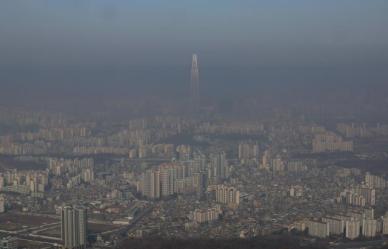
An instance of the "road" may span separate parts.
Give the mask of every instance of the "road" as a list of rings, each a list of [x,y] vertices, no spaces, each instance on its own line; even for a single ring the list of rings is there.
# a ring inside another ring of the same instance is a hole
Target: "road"
[[[54,227],[60,225],[60,222],[56,222],[54,223],[46,224],[38,226],[32,227],[27,228],[16,231],[12,231],[0,230],[0,232],[11,235],[15,237],[20,240],[22,240],[34,242],[38,242],[52,246],[58,246],[61,242],[60,238],[42,235],[39,235],[38,233]],[[153,206],[152,206],[145,209],[137,216],[131,221],[131,223],[126,226],[121,227],[108,231],[102,232],[101,235],[118,234],[127,233],[131,229],[144,217],[149,214],[153,210]],[[58,219],[61,217],[55,215],[24,213],[12,212],[15,214],[32,215],[42,217]],[[111,222],[103,222],[95,220],[87,220],[91,223],[102,224],[107,224],[111,225]],[[121,240],[123,241],[126,237]]]
[[[380,247],[386,244],[387,242],[387,240],[383,239],[378,239],[380,240],[362,241],[347,242],[341,243],[341,242],[330,246],[330,248],[341,249],[356,249],[374,247]]]

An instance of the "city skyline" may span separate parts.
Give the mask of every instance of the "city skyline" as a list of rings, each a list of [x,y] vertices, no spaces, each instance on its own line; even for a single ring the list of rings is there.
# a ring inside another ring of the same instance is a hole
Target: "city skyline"
[[[132,95],[133,86],[146,97],[155,92],[167,95],[171,92],[176,96],[187,90],[183,83],[187,81],[188,56],[194,51],[201,55],[201,81],[209,95],[222,88],[222,95],[232,98],[234,92],[250,93],[257,88],[283,84],[290,90],[297,84],[314,85],[318,88],[328,85],[365,86],[369,84],[385,84],[388,80],[387,70],[388,64],[387,50],[388,36],[385,31],[387,2],[382,0],[370,2],[347,0],[340,2],[332,0],[314,3],[306,0],[288,1],[250,1],[238,4],[231,1],[210,4],[202,0],[192,3],[173,0],[164,4],[157,0],[148,0],[141,2],[116,0],[109,3],[99,0],[80,3],[73,1],[50,3],[25,3],[19,0],[7,1],[0,3],[0,32],[3,38],[0,44],[0,84],[4,90],[0,94],[3,103],[9,103],[16,99],[21,102],[28,101],[29,106],[37,98],[47,98],[57,94],[56,88],[67,98],[83,94],[79,98],[99,95],[111,99],[123,94]],[[79,92],[72,91],[78,87]]]
[[[388,0],[246,0],[242,1],[170,0],[65,0],[49,1],[1,0],[0,9],[0,249],[253,249],[385,249],[388,242]]]

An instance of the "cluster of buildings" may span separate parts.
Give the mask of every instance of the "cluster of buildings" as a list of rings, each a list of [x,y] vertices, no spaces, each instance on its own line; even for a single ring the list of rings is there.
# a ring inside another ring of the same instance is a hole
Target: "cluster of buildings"
[[[256,163],[259,161],[260,157],[260,148],[258,144],[259,143],[254,143],[250,142],[252,143],[240,143],[238,147],[238,157],[239,159],[242,164],[249,163],[251,162]]]
[[[128,148],[124,147],[110,146],[84,146],[78,145],[73,148],[72,153],[73,153],[78,156],[86,156],[103,154],[120,156],[124,156],[128,155]]]
[[[304,172],[308,170],[308,164],[313,164],[313,162],[309,162],[304,160],[291,160],[287,162],[287,170],[292,173],[295,173]]]
[[[365,176],[364,181],[361,185],[346,189],[339,194],[337,201],[341,203],[345,203],[349,205],[365,207],[366,206],[374,206],[376,203],[376,189],[383,189],[387,186],[385,178],[381,176],[374,175],[368,172],[366,172]]]
[[[38,140],[53,141],[62,141],[68,139],[73,139],[81,137],[86,137],[91,135],[91,131],[89,127],[54,127],[50,128],[43,128],[36,132],[31,132],[21,133],[16,136],[16,140],[17,139],[24,141],[34,141]]]
[[[265,150],[262,157],[261,164],[259,164],[259,169],[264,170],[270,171],[276,173],[280,173],[285,171],[286,169],[286,162],[279,154],[275,156],[272,155],[271,150],[267,149],[269,150]]]
[[[241,122],[235,121],[237,122],[229,122],[213,123],[205,122],[197,127],[196,127],[195,131],[199,133],[206,134],[229,134],[248,135],[252,135],[262,134],[265,129],[264,124],[255,122],[253,123],[245,122]]]
[[[265,126],[256,121],[238,122],[223,120],[202,121],[168,117],[157,117],[150,119],[134,120],[117,125],[81,124],[72,126],[68,129],[58,129],[65,124],[52,123],[40,126],[38,132],[26,132],[0,137],[0,144],[13,151],[12,155],[28,154],[43,153],[39,158],[47,159],[47,170],[24,171],[2,170],[0,174],[0,190],[35,194],[46,192],[44,197],[39,199],[18,195],[7,195],[7,208],[48,214],[64,203],[87,203],[88,209],[77,206],[64,207],[61,211],[61,236],[65,248],[86,248],[87,215],[92,219],[116,225],[127,225],[136,219],[136,224],[127,232],[169,237],[201,236],[218,238],[240,236],[250,237],[265,235],[282,230],[286,224],[302,220],[296,227],[314,237],[325,238],[333,236],[355,239],[361,236],[369,238],[388,233],[388,214],[376,219],[370,207],[378,205],[387,183],[383,176],[368,173],[362,181],[362,170],[339,167],[331,157],[321,164],[321,156],[310,153],[352,151],[353,143],[342,138],[358,137],[357,132],[347,135],[338,130],[341,135],[327,131],[324,127],[306,124],[301,120],[284,121],[279,117],[266,121]],[[180,133],[184,137],[189,133],[192,139],[206,145],[180,144]],[[0,213],[5,210],[5,198],[0,197]],[[10,143],[18,146],[23,144],[34,150],[9,147]],[[103,159],[95,162],[89,155],[97,155]],[[122,233],[112,231],[112,238],[120,237]],[[353,209],[345,213],[344,207]],[[311,152],[311,140],[314,148]],[[59,154],[64,158],[55,158]]]
[[[380,136],[387,136],[388,134],[388,126],[379,124],[379,123],[374,127],[367,126],[365,123],[359,124],[354,123],[348,124],[344,123],[341,123],[337,124],[337,131],[347,138],[367,138]]]
[[[43,195],[48,185],[49,181],[49,176],[47,171],[40,171],[36,170],[30,171],[19,171],[15,169],[13,170],[8,170],[0,174],[0,191],[20,193],[23,194],[30,194],[34,196],[38,196]]]
[[[47,142],[39,141],[35,141],[31,143],[23,143],[9,142],[5,142],[0,144],[0,154],[7,155],[17,156],[22,155],[42,155],[47,154],[49,150],[49,146]]]
[[[25,132],[17,132],[4,136],[0,136],[0,154],[17,156],[26,155],[45,155],[59,152],[70,155],[75,154],[79,156],[106,154],[120,156],[128,156],[131,158],[143,158],[153,156],[157,156],[168,157],[174,153],[171,144],[157,144],[153,145],[154,142],[180,133],[190,123],[173,117],[155,117],[149,119],[131,120],[127,127],[111,134],[95,134],[92,129],[96,127],[96,122],[82,123],[78,123],[73,121],[67,120],[62,117],[51,117],[47,124],[44,118],[29,120],[28,125],[37,126],[36,130]],[[18,116],[14,122],[21,122],[26,125],[23,119],[23,123]]]
[[[383,189],[387,187],[388,186],[387,182],[384,177],[371,174],[372,173],[367,172],[365,176],[365,185],[369,187],[379,189]]]
[[[77,158],[73,159],[55,158],[49,158],[48,162],[48,166],[49,170],[52,175],[59,176],[67,174],[77,174],[81,172],[85,169],[93,169],[94,165],[94,161],[93,158],[81,158],[83,159]]]
[[[286,171],[292,173],[297,173],[304,172],[308,170],[308,165],[312,165],[314,163],[313,161],[305,160],[300,160],[296,159],[292,160],[287,160],[283,158],[280,154],[273,156],[270,149],[267,150],[265,150],[262,156],[261,161],[258,166],[259,169],[271,172],[275,174],[284,174]]]
[[[290,188],[289,193],[290,197],[302,197],[303,195],[303,186],[297,185],[292,185]]]
[[[342,237],[352,240],[360,238],[374,238],[379,235],[388,235],[388,212],[382,217],[375,217],[374,208],[377,204],[376,188],[383,189],[385,186],[385,179],[380,176],[373,175],[367,172],[362,183],[353,187],[349,187],[345,190],[339,193],[339,195],[336,199],[341,205],[337,207],[336,212],[332,212],[319,218],[315,217],[308,220],[304,220],[294,223],[291,227],[304,232],[306,229],[309,235],[317,238]],[[360,172],[345,169],[338,171],[338,177],[348,177],[352,174],[359,175]]]
[[[346,141],[340,136],[332,132],[323,132],[325,133],[317,134],[315,135],[312,142],[312,149],[314,153],[331,152],[352,152],[353,150],[353,142],[351,141]]]
[[[86,183],[90,183],[94,181],[94,160],[91,158],[83,158],[81,159],[77,158],[73,159],[55,158],[50,158],[48,161],[48,168],[51,175],[55,178],[60,178],[60,180],[57,179],[52,181],[54,188],[60,188],[65,187],[69,189],[80,184],[81,182]]]
[[[175,163],[167,163],[158,166],[157,168],[148,170],[142,174],[138,183],[137,190],[145,197],[152,199],[157,199],[170,196],[176,194],[184,194],[193,193],[197,191],[203,191],[207,183],[202,180],[204,174],[200,168],[195,167],[199,165],[191,165]]]
[[[223,185],[217,185],[212,187],[213,190],[214,188],[216,198],[216,202],[224,204],[232,208],[236,208],[239,206],[240,202],[240,191],[238,191],[235,187]]]
[[[362,186],[357,186],[352,188],[346,189],[340,193],[338,199],[337,197],[337,202],[340,203],[344,203],[353,206],[358,206],[362,207],[369,206],[374,206],[376,203],[376,190],[373,188],[366,186],[364,186],[360,185]]]
[[[77,140],[77,143],[73,144],[71,153],[74,153],[78,155],[91,155],[104,154],[120,156],[127,156],[131,159],[139,158],[156,157],[168,158],[175,154],[173,144],[154,143],[170,136],[178,135],[186,124],[185,122],[171,117],[156,117],[151,120],[147,120],[143,119],[130,121],[127,128],[106,136],[91,136],[86,139]]]
[[[146,145],[142,145],[137,148],[133,148],[129,150],[128,155],[128,159],[145,158],[149,157],[156,158],[170,158],[174,157],[175,153],[174,152],[174,148],[175,148],[173,144],[148,144]]]
[[[171,163],[164,163],[155,168],[149,169],[140,176],[140,179],[137,184],[137,191],[147,198],[154,199],[170,196],[176,194],[183,194],[196,193],[201,197],[207,189],[208,184],[218,183],[228,178],[229,174],[229,165],[224,152],[219,153],[211,154],[208,161],[204,155],[195,156],[192,160],[184,161],[179,161]]]
[[[36,197],[42,198],[44,194],[49,188],[56,189],[68,188],[69,189],[82,183],[90,183],[94,181],[94,160],[90,158],[77,159],[62,159],[50,158],[48,161],[48,168],[45,170],[18,170],[14,169],[10,170],[4,170],[0,175],[0,191],[7,192],[12,192],[22,194],[27,194]]]
[[[195,222],[200,224],[203,223],[208,223],[219,219],[220,215],[222,214],[222,210],[220,205],[215,205],[214,207],[206,208],[199,208],[194,210],[191,215],[191,219]]]
[[[115,146],[109,146],[105,145],[93,146],[89,145],[85,146],[78,145],[73,148],[73,153],[79,155],[93,155],[104,154],[120,156],[128,156],[129,159],[159,158],[164,158],[169,159],[176,156],[191,155],[191,148],[187,145],[183,145],[175,147],[173,144],[144,144],[133,146],[126,146],[125,143]],[[185,151],[187,149],[190,151]]]
[[[377,219],[374,218],[374,209],[365,209],[361,211],[349,211],[344,214],[327,215],[319,219],[312,219],[298,224],[298,228],[303,230],[307,229],[310,236],[321,238],[326,238],[330,236],[344,236],[348,239],[353,240],[360,237],[373,238],[380,234],[388,234],[388,214]]]

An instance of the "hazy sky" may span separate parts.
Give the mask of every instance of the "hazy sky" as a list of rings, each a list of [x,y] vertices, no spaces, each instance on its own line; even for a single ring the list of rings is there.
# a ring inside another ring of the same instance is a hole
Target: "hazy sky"
[[[110,0],[51,0],[47,1],[1,0],[0,5],[0,66],[5,67],[37,67],[122,66],[174,66],[186,64],[192,52],[198,53],[203,64],[211,66],[242,66],[279,67],[365,66],[388,66],[388,0],[270,0],[266,1],[254,0],[235,1],[227,0],[189,0],[130,0],[126,1]]]
[[[388,82],[388,0],[241,0],[121,0],[0,0],[0,83],[3,87],[0,96],[9,97],[12,89],[22,97],[32,93],[19,86],[40,86],[39,91],[58,91],[58,85],[71,85],[69,93],[75,93],[74,86],[83,86],[86,92],[91,83],[103,87],[104,91],[113,88],[110,84],[116,82],[126,86],[144,86],[146,82],[163,89],[176,83],[184,92],[188,86],[191,53],[198,53],[201,73],[201,88],[218,89],[217,84],[225,84],[224,90],[233,92],[233,86],[250,85],[278,82],[338,83],[345,82]]]

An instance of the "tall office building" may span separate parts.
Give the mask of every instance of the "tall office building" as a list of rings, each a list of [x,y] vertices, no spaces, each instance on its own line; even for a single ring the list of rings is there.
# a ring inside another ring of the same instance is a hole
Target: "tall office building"
[[[197,55],[195,54],[193,54],[192,59],[191,75],[190,86],[190,95],[191,107],[193,110],[194,111],[198,111],[200,104],[199,85],[199,75],[198,62]]]
[[[61,215],[61,233],[63,245],[64,249],[82,249],[86,248],[87,240],[87,210],[82,207],[75,207],[67,206],[62,208]]]

